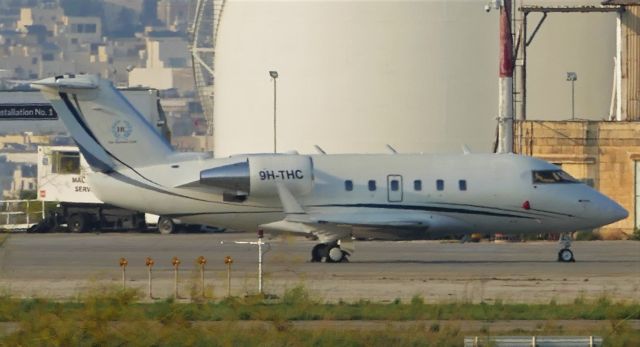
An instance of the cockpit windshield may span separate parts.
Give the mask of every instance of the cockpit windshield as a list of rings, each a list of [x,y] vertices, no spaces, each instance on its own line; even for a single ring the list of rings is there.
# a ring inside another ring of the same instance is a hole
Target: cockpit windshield
[[[564,183],[578,183],[580,182],[567,173],[561,170],[537,170],[532,172],[533,176],[533,183],[536,184]]]

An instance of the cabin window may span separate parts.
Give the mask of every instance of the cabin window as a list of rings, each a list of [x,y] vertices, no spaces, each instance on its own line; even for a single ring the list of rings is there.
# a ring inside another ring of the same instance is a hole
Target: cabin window
[[[391,180],[390,183],[390,187],[392,191],[398,191],[399,189],[399,181],[397,180]]]
[[[80,174],[80,161],[79,152],[67,152],[60,151],[52,153],[52,173],[61,174]]]
[[[439,178],[436,182],[436,187],[438,191],[443,191],[444,189],[444,180],[440,179]]]
[[[467,184],[466,180],[459,180],[459,187],[460,191],[466,191],[467,189]]]
[[[417,191],[421,191],[422,189],[422,181],[420,180],[414,180],[414,190]]]
[[[352,191],[353,189],[353,184],[352,180],[345,180],[345,190],[348,191]]]
[[[368,183],[368,187],[369,191],[375,191],[376,189],[376,181],[374,180],[369,180]]]
[[[532,172],[533,176],[533,184],[559,183],[578,183],[580,182],[567,173],[561,170],[539,170]]]

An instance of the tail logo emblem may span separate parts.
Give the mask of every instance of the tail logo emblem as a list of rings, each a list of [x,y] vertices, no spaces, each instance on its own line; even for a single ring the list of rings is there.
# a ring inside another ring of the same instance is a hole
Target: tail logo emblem
[[[124,120],[118,120],[113,123],[112,128],[112,133],[116,141],[125,141],[128,139],[132,132],[132,127],[130,123],[128,121]]]

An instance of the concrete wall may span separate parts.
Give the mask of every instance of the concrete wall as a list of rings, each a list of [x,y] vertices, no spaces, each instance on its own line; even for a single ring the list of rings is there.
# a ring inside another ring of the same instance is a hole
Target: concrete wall
[[[594,188],[605,194],[619,203],[629,211],[629,218],[601,228],[605,234],[613,234],[623,232],[628,234],[632,232],[640,216],[636,216],[636,206],[635,175],[635,162],[640,160],[640,122],[556,121],[527,121],[516,124],[516,140],[514,146],[518,152],[537,157],[561,165],[563,169],[575,177],[593,184]]]

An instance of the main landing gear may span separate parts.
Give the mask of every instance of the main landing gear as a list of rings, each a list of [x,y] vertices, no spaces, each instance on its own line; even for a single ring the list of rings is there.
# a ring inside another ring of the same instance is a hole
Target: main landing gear
[[[561,250],[558,253],[558,262],[575,262],[575,259],[573,253],[570,249],[571,245],[571,238],[569,234],[563,233],[560,237],[559,242]]]
[[[324,262],[331,263],[348,262],[348,257],[350,254],[341,248],[338,242],[332,242],[330,243],[324,243],[318,244],[314,246],[311,252],[311,262]]]

